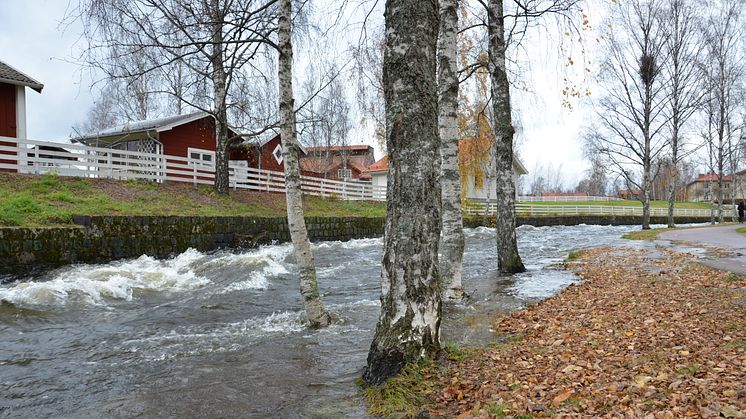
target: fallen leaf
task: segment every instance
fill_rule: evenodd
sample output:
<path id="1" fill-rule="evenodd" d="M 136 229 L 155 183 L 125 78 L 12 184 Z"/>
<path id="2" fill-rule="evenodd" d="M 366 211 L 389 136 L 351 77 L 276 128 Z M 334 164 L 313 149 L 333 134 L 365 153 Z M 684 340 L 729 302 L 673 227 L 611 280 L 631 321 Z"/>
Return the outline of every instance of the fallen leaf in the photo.
<path id="1" fill-rule="evenodd" d="M 566 389 L 553 398 L 552 403 L 554 406 L 558 406 L 563 402 L 567 400 L 573 393 L 574 392 L 570 389 Z"/>
<path id="2" fill-rule="evenodd" d="M 634 379 L 635 383 L 640 387 L 644 387 L 648 382 L 652 380 L 652 376 L 642 375 L 638 375 L 634 377 Z"/>

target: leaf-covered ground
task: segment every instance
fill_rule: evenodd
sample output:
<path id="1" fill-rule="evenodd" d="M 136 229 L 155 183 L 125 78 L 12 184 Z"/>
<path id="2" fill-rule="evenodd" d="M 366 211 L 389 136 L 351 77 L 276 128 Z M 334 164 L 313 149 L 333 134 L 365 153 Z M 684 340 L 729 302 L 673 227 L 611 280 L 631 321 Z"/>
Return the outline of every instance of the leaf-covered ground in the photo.
<path id="1" fill-rule="evenodd" d="M 497 332 L 510 337 L 503 343 L 443 360 L 420 369 L 414 381 L 410 370 L 403 379 L 411 382 L 409 400 L 421 402 L 421 409 L 433 416 L 488 417 L 625 417 L 648 418 L 709 417 L 743 417 L 746 412 L 746 279 L 734 275 L 712 270 L 692 262 L 693 256 L 665 251 L 653 256 L 643 251 L 604 248 L 588 251 L 567 264 L 584 279 L 581 284 L 570 287 L 557 296 L 499 319 L 495 326 Z"/>

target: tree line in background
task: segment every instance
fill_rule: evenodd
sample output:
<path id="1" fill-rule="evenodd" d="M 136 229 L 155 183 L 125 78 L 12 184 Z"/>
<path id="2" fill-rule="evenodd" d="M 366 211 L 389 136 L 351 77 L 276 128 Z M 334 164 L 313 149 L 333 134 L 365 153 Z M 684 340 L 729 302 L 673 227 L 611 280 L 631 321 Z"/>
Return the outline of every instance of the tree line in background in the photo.
<path id="1" fill-rule="evenodd" d="M 736 189 L 737 171 L 743 156 L 746 109 L 744 105 L 744 23 L 741 17 L 743 2 L 739 0 L 694 1 L 690 0 L 667 0 L 653 1 L 631 0 L 611 5 L 607 24 L 608 29 L 600 42 L 606 52 L 600 73 L 601 97 L 595 104 L 595 121 L 587 130 L 586 137 L 588 153 L 596 157 L 615 175 L 620 177 L 627 188 L 639 189 L 643 208 L 643 229 L 649 228 L 651 198 L 661 198 L 661 182 L 665 183 L 669 202 L 668 225 L 674 226 L 673 211 L 678 191 L 683 181 L 688 181 L 686 169 L 693 166 L 705 168 L 712 176 L 708 186 L 711 203 L 717 205 L 719 221 L 723 220 L 725 211 L 724 180 L 727 174 L 733 177 L 732 191 Z"/>

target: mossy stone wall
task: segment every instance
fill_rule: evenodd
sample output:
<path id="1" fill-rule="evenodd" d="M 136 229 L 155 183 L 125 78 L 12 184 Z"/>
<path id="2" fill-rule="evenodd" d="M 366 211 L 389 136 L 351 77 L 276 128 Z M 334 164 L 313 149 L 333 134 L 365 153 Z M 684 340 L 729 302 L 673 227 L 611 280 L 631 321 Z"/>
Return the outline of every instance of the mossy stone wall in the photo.
<path id="1" fill-rule="evenodd" d="M 189 248 L 205 251 L 227 248 L 251 247 L 274 242 L 286 242 L 290 240 L 286 218 L 224 217 L 183 217 L 179 216 L 151 217 L 82 216 L 73 218 L 77 226 L 46 228 L 0 228 L 0 279 L 5 276 L 31 273 L 70 263 L 97 263 L 126 258 L 138 257 L 144 254 L 161 258 L 180 253 Z M 306 221 L 310 239 L 316 241 L 348 240 L 358 238 L 379 237 L 383 234 L 385 218 L 347 217 L 308 217 Z"/>

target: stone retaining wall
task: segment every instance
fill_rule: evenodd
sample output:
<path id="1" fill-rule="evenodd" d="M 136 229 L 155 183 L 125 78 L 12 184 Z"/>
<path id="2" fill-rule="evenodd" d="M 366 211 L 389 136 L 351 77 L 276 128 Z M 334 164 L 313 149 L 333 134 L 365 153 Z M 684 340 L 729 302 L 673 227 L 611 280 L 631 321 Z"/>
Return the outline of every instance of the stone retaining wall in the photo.
<path id="1" fill-rule="evenodd" d="M 97 217 L 74 217 L 74 222 L 79 226 L 50 228 L 0 228 L 0 276 L 24 274 L 70 263 L 96 263 L 139 256 L 143 254 L 161 258 L 180 253 L 189 248 L 205 251 L 228 248 L 254 247 L 255 245 L 290 241 L 286 218 L 222 217 L 117 217 L 101 216 Z M 385 220 L 381 218 L 349 217 L 308 217 L 306 221 L 310 239 L 316 241 L 348 240 L 357 238 L 380 237 L 383 233 Z"/>
<path id="2" fill-rule="evenodd" d="M 201 251 L 208 251 L 224 248 L 252 247 L 273 242 L 285 242 L 290 241 L 286 218 L 222 217 L 119 217 L 98 216 L 94 217 L 74 217 L 77 226 L 48 228 L 0 228 L 0 280 L 15 275 L 24 275 L 70 263 L 98 263 L 125 258 L 137 257 L 143 254 L 161 258 L 180 253 L 191 247 Z M 385 218 L 345 217 L 308 217 L 306 221 L 310 239 L 314 241 L 343 240 L 383 236 Z M 628 216 L 621 217 L 607 216 L 574 216 L 570 217 L 544 217 L 518 218 L 518 225 L 528 224 L 537 226 L 591 224 L 635 225 L 640 223 L 640 217 Z M 480 216 L 464 220 L 465 227 L 475 227 L 483 225 L 483 220 Z M 678 218 L 678 223 L 704 222 L 706 219 Z M 665 217 L 653 217 L 652 223 L 666 223 Z M 494 217 L 488 219 L 486 225 L 494 226 Z"/>

